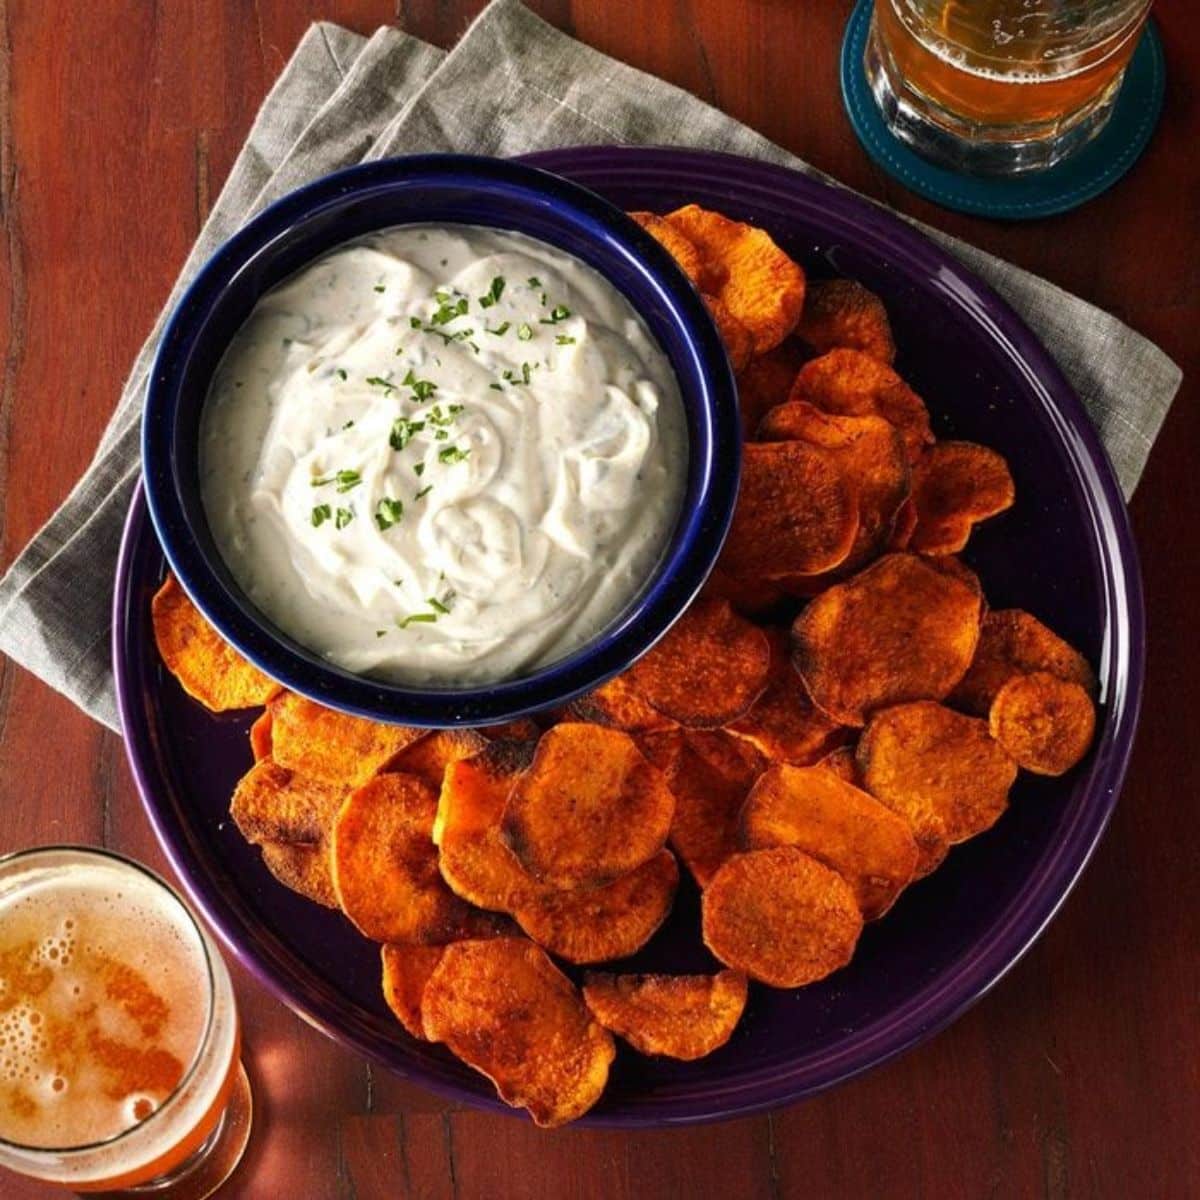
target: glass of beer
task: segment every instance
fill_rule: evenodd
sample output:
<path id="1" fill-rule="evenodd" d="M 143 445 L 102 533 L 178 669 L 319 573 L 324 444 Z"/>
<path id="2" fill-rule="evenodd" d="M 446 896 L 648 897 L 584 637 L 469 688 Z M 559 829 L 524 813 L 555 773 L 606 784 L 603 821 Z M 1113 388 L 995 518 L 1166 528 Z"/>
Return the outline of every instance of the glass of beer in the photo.
<path id="1" fill-rule="evenodd" d="M 1151 0 L 876 0 L 865 56 L 866 73 L 884 119 L 892 132 L 924 156 L 956 170 L 975 173 L 1010 174 L 1051 167 L 1095 136 L 1109 117 L 1126 69 L 1148 15 Z"/>
<path id="2" fill-rule="evenodd" d="M 229 975 L 214 945 L 177 894 L 156 874 L 120 856 L 79 846 L 29 850 L 0 859 L 0 1166 L 80 1192 L 193 1200 L 212 1194 L 234 1170 L 248 1139 L 252 1101 L 239 1055 L 239 1025 Z"/>

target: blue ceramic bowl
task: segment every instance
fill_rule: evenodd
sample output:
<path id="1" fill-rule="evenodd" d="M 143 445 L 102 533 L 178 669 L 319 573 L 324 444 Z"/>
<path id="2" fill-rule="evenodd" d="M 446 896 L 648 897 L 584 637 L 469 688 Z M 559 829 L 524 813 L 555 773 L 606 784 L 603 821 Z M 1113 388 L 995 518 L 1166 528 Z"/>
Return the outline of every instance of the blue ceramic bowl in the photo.
<path id="1" fill-rule="evenodd" d="M 280 200 L 228 241 L 205 266 L 170 318 L 150 381 L 142 431 L 144 484 L 151 518 L 171 568 L 202 613 L 243 655 L 285 686 L 328 706 L 384 721 L 426 726 L 494 724 L 561 704 L 628 666 L 662 636 L 701 587 L 723 543 L 736 498 L 741 457 L 735 383 L 719 336 L 699 296 L 666 252 L 619 209 L 593 193 L 548 172 L 515 163 L 478 157 L 429 155 L 375 162 L 333 174 Z M 214 371 L 231 338 L 265 292 L 328 250 L 375 229 L 421 222 L 465 223 L 518 231 L 569 252 L 595 269 L 628 298 L 670 359 L 683 397 L 689 442 L 686 485 L 681 514 L 662 558 L 641 592 L 609 626 L 577 652 L 518 679 L 466 688 L 410 688 L 359 676 L 334 666 L 283 633 L 249 601 L 229 572 L 212 538 L 200 498 L 198 443 L 200 415 Z"/>

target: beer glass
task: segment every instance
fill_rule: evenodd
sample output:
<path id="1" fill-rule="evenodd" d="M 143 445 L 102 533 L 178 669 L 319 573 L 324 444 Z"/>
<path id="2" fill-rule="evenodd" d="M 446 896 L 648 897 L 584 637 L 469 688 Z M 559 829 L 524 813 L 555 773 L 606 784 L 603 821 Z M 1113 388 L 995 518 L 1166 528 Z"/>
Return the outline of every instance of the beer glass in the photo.
<path id="1" fill-rule="evenodd" d="M 0 857 L 0 1166 L 80 1192 L 193 1200 L 210 1195 L 233 1171 L 247 1142 L 251 1112 L 250 1091 L 239 1059 L 239 1025 L 229 975 L 215 947 L 178 895 L 158 875 L 113 853 L 79 847 L 51 847 Z"/>
<path id="2" fill-rule="evenodd" d="M 865 69 L 878 106 L 890 130 L 924 156 L 957 170 L 985 174 L 1011 174 L 1051 167 L 1095 136 L 1109 117 L 1125 71 L 1149 11 L 1151 0 L 876 0 L 865 56 Z"/>

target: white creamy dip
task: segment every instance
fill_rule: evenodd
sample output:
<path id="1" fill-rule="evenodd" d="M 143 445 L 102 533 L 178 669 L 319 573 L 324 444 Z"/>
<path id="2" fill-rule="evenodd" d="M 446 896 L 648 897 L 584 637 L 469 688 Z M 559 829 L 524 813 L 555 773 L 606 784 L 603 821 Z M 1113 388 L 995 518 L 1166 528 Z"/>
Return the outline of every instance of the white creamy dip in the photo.
<path id="1" fill-rule="evenodd" d="M 259 609 L 296 640 L 349 671 L 399 682 L 476 683 L 517 676 L 575 650 L 619 613 L 647 581 L 676 521 L 686 472 L 687 444 L 681 400 L 670 364 L 626 299 L 596 272 L 570 255 L 518 234 L 470 226 L 408 226 L 381 232 L 338 248 L 263 296 L 231 344 L 214 377 L 202 416 L 200 454 L 202 497 L 213 536 L 234 577 Z"/>

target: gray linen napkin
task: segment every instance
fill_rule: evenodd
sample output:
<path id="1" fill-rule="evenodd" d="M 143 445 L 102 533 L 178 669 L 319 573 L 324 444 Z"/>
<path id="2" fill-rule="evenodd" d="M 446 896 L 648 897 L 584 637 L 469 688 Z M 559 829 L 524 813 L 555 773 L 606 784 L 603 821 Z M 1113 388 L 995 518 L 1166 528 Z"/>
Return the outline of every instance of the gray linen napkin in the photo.
<path id="1" fill-rule="evenodd" d="M 494 0 L 448 55 L 392 28 L 365 39 L 328 23 L 311 27 L 268 97 L 166 305 L 168 311 L 205 259 L 241 224 L 281 195 L 332 170 L 366 159 L 414 152 L 451 151 L 506 155 L 581 143 L 678 144 L 739 153 L 814 173 L 805 163 L 686 92 L 608 58 L 556 31 L 513 0 Z M 109 638 L 113 573 L 121 529 L 139 472 L 138 424 L 147 376 L 162 327 L 161 317 L 137 360 L 91 466 L 59 509 L 0 580 L 0 649 L 105 724 L 119 729 L 110 665 Z M 1161 351 L 1108 314 L 1039 278 L 928 228 L 927 232 L 996 288 L 1039 334 L 1089 408 L 1127 495 L 1133 491 L 1182 375 Z"/>

